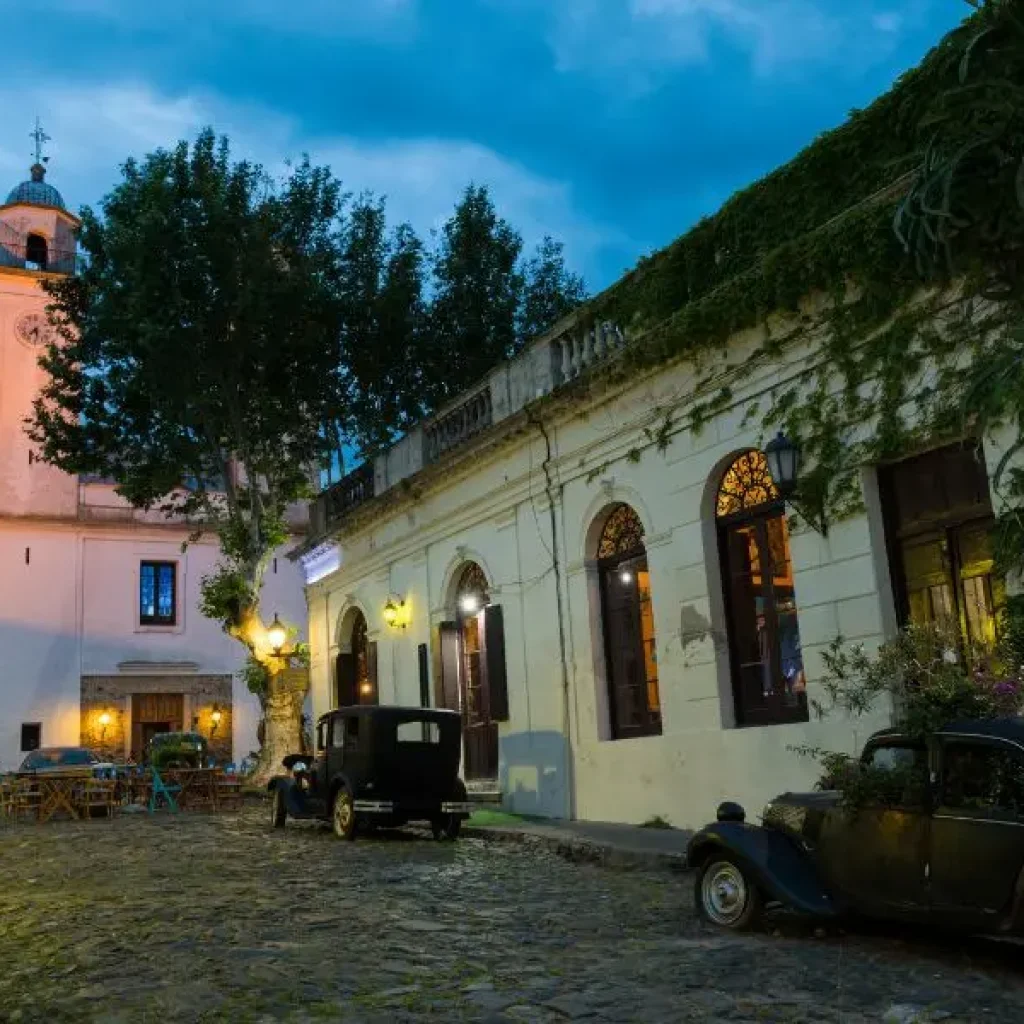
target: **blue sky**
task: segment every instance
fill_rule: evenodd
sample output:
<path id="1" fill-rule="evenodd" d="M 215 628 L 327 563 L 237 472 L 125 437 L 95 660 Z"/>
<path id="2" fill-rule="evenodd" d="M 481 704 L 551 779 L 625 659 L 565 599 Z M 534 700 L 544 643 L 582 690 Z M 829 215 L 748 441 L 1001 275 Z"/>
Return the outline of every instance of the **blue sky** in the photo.
<path id="1" fill-rule="evenodd" d="M 4 70 L 0 80 L 0 192 L 24 178 L 32 145 L 27 136 L 37 112 L 52 136 L 50 178 L 73 208 L 97 201 L 114 182 L 120 161 L 193 134 L 206 123 L 231 135 L 238 152 L 276 168 L 304 151 L 332 167 L 350 189 L 386 192 L 392 213 L 425 233 L 442 222 L 467 180 L 489 183 L 500 210 L 532 241 L 548 231 L 565 242 L 570 262 L 594 291 L 609 284 L 642 255 L 664 245 L 743 186 L 788 159 L 823 130 L 841 123 L 851 108 L 867 105 L 969 11 L 963 0 L 303 0 L 0 0 L 0 38 L 4 43 Z"/>

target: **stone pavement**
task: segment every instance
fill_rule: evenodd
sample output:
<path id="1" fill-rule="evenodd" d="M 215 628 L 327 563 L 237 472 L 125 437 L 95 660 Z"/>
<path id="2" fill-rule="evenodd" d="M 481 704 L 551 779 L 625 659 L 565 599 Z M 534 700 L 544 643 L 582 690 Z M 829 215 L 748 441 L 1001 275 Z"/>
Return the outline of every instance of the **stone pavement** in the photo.
<path id="1" fill-rule="evenodd" d="M 453 844 L 435 843 L 423 834 L 392 832 L 346 844 L 308 823 L 270 831 L 263 806 L 228 815 L 135 815 L 107 821 L 0 826 L 0 1022 L 132 1024 L 301 1024 L 314 1021 L 647 1022 L 755 1022 L 879 1024 L 895 1006 L 904 1021 L 926 1010 L 950 1024 L 1018 1024 L 1024 1020 L 1024 986 L 1018 949 L 1008 958 L 977 944 L 937 944 L 922 937 L 729 935 L 707 927 L 694 916 L 690 876 L 647 870 L 613 871 L 592 863 L 570 863 L 540 847 L 467 838 Z"/>
<path id="2" fill-rule="evenodd" d="M 686 867 L 686 846 L 693 833 L 689 830 L 649 828 L 623 824 L 596 822 L 526 819 L 515 820 L 511 815 L 498 815 L 496 823 L 487 822 L 486 814 L 480 816 L 488 823 L 472 824 L 467 830 L 467 835 L 496 840 L 525 843 L 549 849 L 570 860 L 595 862 L 610 866 L 632 866 L 681 870 Z"/>

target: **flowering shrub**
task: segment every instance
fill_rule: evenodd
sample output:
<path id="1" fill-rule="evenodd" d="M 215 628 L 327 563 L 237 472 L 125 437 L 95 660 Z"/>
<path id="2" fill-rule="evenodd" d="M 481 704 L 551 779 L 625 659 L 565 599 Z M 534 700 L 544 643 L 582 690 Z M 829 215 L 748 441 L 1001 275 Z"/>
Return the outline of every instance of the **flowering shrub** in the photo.
<path id="1" fill-rule="evenodd" d="M 811 700 L 811 706 L 820 718 L 837 709 L 849 715 L 861 715 L 876 708 L 879 699 L 888 698 L 893 710 L 893 724 L 907 735 L 921 740 L 950 722 L 962 719 L 984 719 L 1019 715 L 1024 705 L 1024 667 L 1021 663 L 1021 602 L 1015 603 L 1004 616 L 1002 638 L 996 651 L 964 653 L 959 634 L 934 625 L 910 625 L 870 655 L 863 644 L 847 645 L 841 637 L 833 641 L 824 657 L 827 673 L 821 682 L 826 701 Z M 796 753 L 816 759 L 824 771 L 815 788 L 841 791 L 844 804 L 858 806 L 868 802 L 892 805 L 908 799 L 927 779 L 920 766 L 882 769 L 862 766 L 857 759 L 845 754 L 811 747 L 795 747 Z"/>

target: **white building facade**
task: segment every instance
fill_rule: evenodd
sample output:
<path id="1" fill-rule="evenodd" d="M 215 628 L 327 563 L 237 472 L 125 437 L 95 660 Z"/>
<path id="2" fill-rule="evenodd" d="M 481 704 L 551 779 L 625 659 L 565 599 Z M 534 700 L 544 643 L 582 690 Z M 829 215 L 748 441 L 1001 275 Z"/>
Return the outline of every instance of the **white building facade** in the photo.
<path id="1" fill-rule="evenodd" d="M 214 754 L 225 760 L 238 760 L 258 748 L 259 703 L 237 677 L 244 660 L 242 647 L 198 611 L 200 582 L 218 560 L 216 538 L 205 538 L 182 549 L 190 531 L 185 524 L 130 508 L 108 482 L 73 478 L 37 460 L 23 423 L 46 376 L 37 361 L 48 331 L 42 282 L 54 274 L 74 273 L 76 221 L 37 163 L 30 180 L 15 188 L 0 209 L 0 646 L 0 769 L 16 768 L 29 748 L 84 743 L 117 760 L 138 753 L 151 735 L 164 730 L 196 729 L 209 737 Z M 300 571 L 281 551 L 271 564 L 264 592 L 264 609 L 296 625 L 306 620 Z"/>

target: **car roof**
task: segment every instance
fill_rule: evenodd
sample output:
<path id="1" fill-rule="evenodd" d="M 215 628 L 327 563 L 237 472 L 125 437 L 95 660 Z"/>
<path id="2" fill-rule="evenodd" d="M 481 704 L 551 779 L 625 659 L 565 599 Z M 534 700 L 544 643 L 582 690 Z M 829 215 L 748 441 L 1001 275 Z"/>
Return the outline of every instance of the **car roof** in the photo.
<path id="1" fill-rule="evenodd" d="M 353 705 L 332 710 L 321 716 L 318 723 L 334 717 L 355 717 L 412 719 L 426 721 L 446 721 L 460 718 L 459 713 L 453 710 L 440 708 L 428 708 L 416 706 L 384 705 Z"/>
<path id="2" fill-rule="evenodd" d="M 949 734 L 1004 738 L 1024 743 L 1024 718 L 1015 716 L 989 719 L 962 719 L 948 723 L 936 731 L 938 735 Z M 870 738 L 868 742 L 890 738 L 899 738 L 908 736 L 906 730 L 896 727 L 877 731 Z"/>

